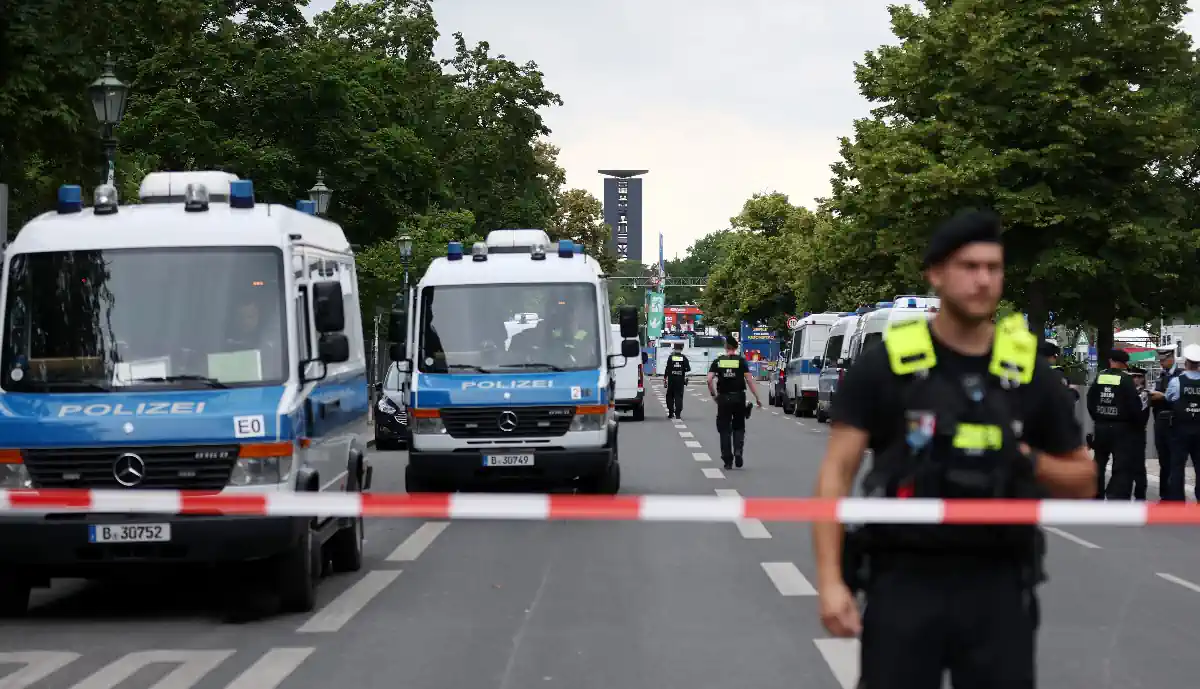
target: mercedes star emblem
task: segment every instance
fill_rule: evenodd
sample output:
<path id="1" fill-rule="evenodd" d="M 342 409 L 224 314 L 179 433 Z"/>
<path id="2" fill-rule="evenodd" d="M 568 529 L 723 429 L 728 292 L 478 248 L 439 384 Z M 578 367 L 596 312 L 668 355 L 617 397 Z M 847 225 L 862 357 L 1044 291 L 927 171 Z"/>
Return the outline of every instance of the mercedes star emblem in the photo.
<path id="1" fill-rule="evenodd" d="M 136 454 L 128 453 L 119 456 L 113 464 L 113 476 L 120 485 L 127 487 L 133 487 L 139 485 L 145 479 L 146 467 L 144 460 Z"/>
<path id="2" fill-rule="evenodd" d="M 498 421 L 498 426 L 501 431 L 506 432 L 512 432 L 518 427 L 518 417 L 513 411 L 507 410 L 500 414 Z"/>

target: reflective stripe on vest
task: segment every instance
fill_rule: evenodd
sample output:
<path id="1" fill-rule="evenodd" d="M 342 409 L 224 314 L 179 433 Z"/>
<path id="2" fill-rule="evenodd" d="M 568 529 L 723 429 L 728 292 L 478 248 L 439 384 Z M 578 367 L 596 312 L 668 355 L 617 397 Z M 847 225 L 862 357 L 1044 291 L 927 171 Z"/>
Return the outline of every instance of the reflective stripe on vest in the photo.
<path id="1" fill-rule="evenodd" d="M 996 327 L 989 373 L 1001 379 L 1022 384 L 1029 383 L 1032 379 L 1037 353 L 1036 336 L 1025 327 L 1023 318 L 1017 313 L 1001 320 Z M 928 321 L 923 319 L 890 323 L 883 337 L 892 372 L 897 375 L 907 375 L 934 368 L 937 362 Z"/>

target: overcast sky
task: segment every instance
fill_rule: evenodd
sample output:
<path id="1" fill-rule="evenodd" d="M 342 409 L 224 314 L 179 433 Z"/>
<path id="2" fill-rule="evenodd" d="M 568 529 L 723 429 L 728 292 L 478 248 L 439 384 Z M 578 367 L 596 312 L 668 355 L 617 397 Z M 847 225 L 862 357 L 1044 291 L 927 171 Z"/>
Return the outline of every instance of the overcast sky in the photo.
<path id="1" fill-rule="evenodd" d="M 725 226 L 754 192 L 781 191 L 803 206 L 829 193 L 830 164 L 838 158 L 837 137 L 851 133 L 852 121 L 869 110 L 853 79 L 853 62 L 881 44 L 893 42 L 885 0 L 496 0 L 434 0 L 435 12 L 442 32 L 441 53 L 451 51 L 450 34 L 461 30 L 469 42 L 487 40 L 494 50 L 518 62 L 535 60 L 546 75 L 547 86 L 561 95 L 565 105 L 544 113 L 571 187 L 583 187 L 602 199 L 602 178 L 595 170 L 617 168 L 650 169 L 644 180 L 644 263 L 657 260 L 657 233 L 663 232 L 666 257 L 681 256 L 696 238 Z M 334 0 L 311 0 L 308 15 L 331 7 Z M 1190 14 L 1185 24 L 1193 34 L 1200 29 L 1200 18 Z"/>

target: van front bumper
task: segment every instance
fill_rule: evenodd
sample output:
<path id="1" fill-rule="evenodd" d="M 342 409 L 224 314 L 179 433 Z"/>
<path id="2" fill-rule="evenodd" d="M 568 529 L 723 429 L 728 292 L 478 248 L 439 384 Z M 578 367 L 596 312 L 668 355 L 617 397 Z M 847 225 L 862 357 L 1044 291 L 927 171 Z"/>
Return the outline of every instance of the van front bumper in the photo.
<path id="1" fill-rule="evenodd" d="M 448 451 L 428 451 L 410 450 L 408 470 L 411 475 L 434 482 L 483 482 L 513 480 L 542 480 L 554 482 L 566 482 L 579 478 L 588 479 L 602 475 L 617 458 L 613 448 L 543 448 L 517 447 L 513 448 L 489 448 L 485 451 L 476 450 Z M 535 462 L 530 466 L 494 467 L 485 466 L 484 455 L 509 455 L 513 454 L 532 454 Z"/>

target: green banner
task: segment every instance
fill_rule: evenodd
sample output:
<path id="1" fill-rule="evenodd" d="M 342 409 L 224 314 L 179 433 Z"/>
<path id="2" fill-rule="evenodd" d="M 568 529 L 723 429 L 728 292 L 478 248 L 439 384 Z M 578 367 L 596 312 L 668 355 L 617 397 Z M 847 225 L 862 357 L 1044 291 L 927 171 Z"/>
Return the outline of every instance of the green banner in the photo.
<path id="1" fill-rule="evenodd" d="M 665 294 L 658 292 L 649 292 L 647 304 L 647 339 L 656 340 L 661 336 L 664 323 L 664 306 Z"/>

